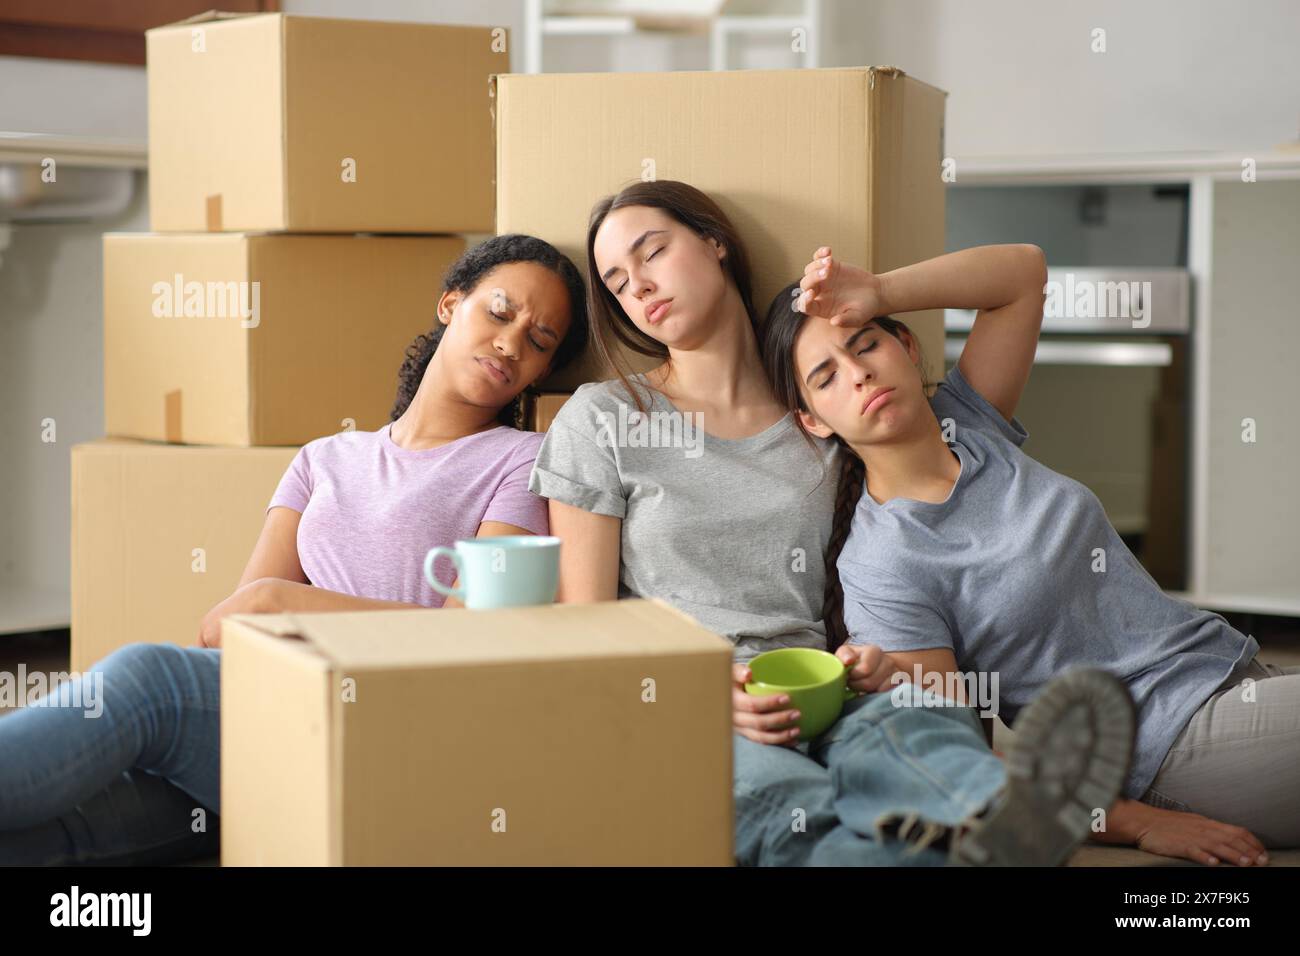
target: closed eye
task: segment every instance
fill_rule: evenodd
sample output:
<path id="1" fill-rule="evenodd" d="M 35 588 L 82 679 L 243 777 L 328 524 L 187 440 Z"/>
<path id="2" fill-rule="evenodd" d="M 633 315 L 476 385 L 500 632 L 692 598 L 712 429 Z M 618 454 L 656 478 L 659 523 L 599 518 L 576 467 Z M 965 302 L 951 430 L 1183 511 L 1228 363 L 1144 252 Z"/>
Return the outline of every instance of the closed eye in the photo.
<path id="1" fill-rule="evenodd" d="M 536 350 L 543 353 L 547 351 L 546 346 L 538 342 L 529 335 L 529 342 Z M 500 321 L 509 323 L 510 316 L 505 316 L 489 311 L 489 314 Z"/>
<path id="2" fill-rule="evenodd" d="M 664 247 L 660 247 L 645 258 L 647 262 L 654 258 L 658 253 L 662 251 Z M 621 295 L 626 287 L 626 281 L 614 291 L 614 295 Z"/>
<path id="3" fill-rule="evenodd" d="M 856 354 L 861 355 L 874 349 L 877 344 L 876 340 L 873 340 L 863 348 L 858 350 Z M 817 388 L 820 390 L 828 386 L 835 377 L 836 373 L 833 371 Z"/>

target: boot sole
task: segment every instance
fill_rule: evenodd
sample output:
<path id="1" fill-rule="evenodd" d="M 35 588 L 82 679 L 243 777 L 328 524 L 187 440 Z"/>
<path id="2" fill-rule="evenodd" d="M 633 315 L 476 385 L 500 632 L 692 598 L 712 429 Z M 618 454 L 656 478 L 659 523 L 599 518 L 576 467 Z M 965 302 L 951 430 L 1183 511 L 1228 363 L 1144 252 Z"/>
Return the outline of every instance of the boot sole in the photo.
<path id="1" fill-rule="evenodd" d="M 1111 675 L 1098 669 L 1078 669 L 1055 679 L 1023 710 L 1016 721 L 1014 745 L 1007 758 L 1008 783 L 1000 805 L 961 840 L 953 851 L 954 862 L 980 866 L 1057 866 L 1063 864 L 1091 830 L 1095 810 L 1108 811 L 1119 794 L 1131 762 L 1136 721 L 1135 709 L 1126 685 Z"/>

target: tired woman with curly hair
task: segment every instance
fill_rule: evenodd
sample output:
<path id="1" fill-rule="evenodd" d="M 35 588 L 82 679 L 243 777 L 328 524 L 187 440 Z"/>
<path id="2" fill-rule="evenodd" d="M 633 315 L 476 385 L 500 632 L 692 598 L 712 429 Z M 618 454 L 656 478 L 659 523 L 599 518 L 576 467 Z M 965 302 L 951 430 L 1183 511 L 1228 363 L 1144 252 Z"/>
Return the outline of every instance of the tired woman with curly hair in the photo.
<path id="1" fill-rule="evenodd" d="M 298 451 L 268 505 L 264 527 L 236 590 L 203 617 L 197 647 L 139 643 L 119 649 L 39 702 L 0 720 L 0 864 L 162 863 L 218 852 L 221 619 L 229 614 L 448 606 L 423 578 L 422 563 L 429 549 L 465 538 L 548 533 L 547 503 L 526 488 L 542 435 L 517 430 L 521 392 L 583 351 L 587 338 L 585 288 L 576 266 L 550 244 L 525 235 L 492 238 L 464 254 L 447 273 L 432 332 L 419 336 L 407 351 L 390 423 L 376 432 L 348 431 L 310 441 Z M 69 704 L 84 698 L 78 683 L 102 677 L 101 715 L 91 720 Z"/>

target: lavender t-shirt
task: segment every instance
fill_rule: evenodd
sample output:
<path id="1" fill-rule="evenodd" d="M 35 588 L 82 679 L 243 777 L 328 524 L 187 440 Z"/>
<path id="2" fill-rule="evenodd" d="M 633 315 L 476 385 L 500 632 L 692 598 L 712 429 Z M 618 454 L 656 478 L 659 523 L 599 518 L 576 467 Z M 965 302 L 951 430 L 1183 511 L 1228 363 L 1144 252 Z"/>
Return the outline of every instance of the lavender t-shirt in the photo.
<path id="1" fill-rule="evenodd" d="M 392 441 L 388 424 L 378 431 L 348 431 L 313 440 L 299 450 L 280 482 L 266 510 L 280 505 L 302 513 L 296 539 L 301 566 L 313 586 L 363 597 L 440 607 L 444 599 L 425 581 L 422 568 L 427 551 L 437 545 L 451 546 L 458 539 L 475 537 L 482 521 L 506 522 L 537 534 L 549 534 L 547 500 L 528 491 L 529 478 L 543 435 L 502 426 L 426 450 L 405 450 Z M 456 576 L 452 562 L 443 556 L 433 566 L 439 580 L 450 586 Z"/>

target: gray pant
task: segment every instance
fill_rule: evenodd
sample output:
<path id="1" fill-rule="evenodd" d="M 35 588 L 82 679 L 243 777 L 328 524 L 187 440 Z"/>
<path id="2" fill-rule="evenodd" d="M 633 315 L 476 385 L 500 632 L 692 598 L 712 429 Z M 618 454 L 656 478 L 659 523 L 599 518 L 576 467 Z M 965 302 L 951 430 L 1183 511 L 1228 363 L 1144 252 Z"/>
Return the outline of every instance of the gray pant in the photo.
<path id="1" fill-rule="evenodd" d="M 1300 666 L 1285 667 L 1262 663 L 1256 658 L 1236 669 L 1192 717 L 1175 741 L 1142 801 L 1156 807 L 1195 813 L 1248 829 L 1268 848 L 1300 847 Z"/>

